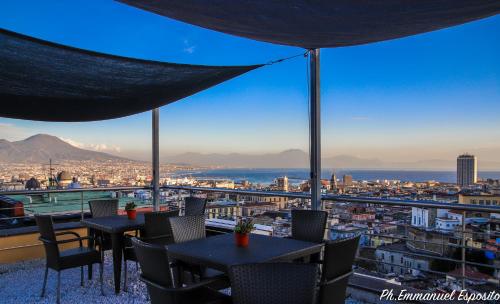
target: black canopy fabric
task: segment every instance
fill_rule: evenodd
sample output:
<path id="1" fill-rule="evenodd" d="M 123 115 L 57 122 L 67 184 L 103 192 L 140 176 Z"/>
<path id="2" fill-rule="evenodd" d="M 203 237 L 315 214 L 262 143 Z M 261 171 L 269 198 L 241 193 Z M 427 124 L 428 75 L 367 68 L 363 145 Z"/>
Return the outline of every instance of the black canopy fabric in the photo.
<path id="1" fill-rule="evenodd" d="M 350 46 L 393 39 L 440 29 L 495 15 L 500 12 L 500 0 L 494 0 L 209 0 L 117 0 L 127 4 L 168 17 L 210 29 L 234 35 L 272 43 L 309 48 Z"/>
<path id="2" fill-rule="evenodd" d="M 49 121 L 88 121 L 108 119 L 121 117 L 153 109 L 173 102 L 252 70 L 263 65 L 243 66 L 206 66 L 168 63 L 127 58 L 83 50 L 52 43 L 0 29 L 0 116 L 22 119 Z"/>

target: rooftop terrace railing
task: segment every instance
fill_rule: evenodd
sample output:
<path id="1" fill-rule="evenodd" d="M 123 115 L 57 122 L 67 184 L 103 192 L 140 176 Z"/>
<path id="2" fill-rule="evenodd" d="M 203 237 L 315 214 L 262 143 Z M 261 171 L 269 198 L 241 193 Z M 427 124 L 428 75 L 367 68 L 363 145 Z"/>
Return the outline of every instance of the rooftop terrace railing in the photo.
<path id="1" fill-rule="evenodd" d="M 371 241 L 372 238 L 384 238 L 401 242 L 410 242 L 414 244 L 423 244 L 427 247 L 434 246 L 450 247 L 460 251 L 460 259 L 449 257 L 444 254 L 438 255 L 431 251 L 421 249 L 410 246 L 411 250 L 399 250 L 391 249 L 391 252 L 407 256 L 432 260 L 460 265 L 461 273 L 452 275 L 461 281 L 461 286 L 465 289 L 467 280 L 484 283 L 485 280 L 466 276 L 466 268 L 470 266 L 488 268 L 499 274 L 500 270 L 500 264 L 488 264 L 475 262 L 467 259 L 466 250 L 477 250 L 481 252 L 492 251 L 482 247 L 478 248 L 470 245 L 474 236 L 485 235 L 496 238 L 500 237 L 500 231 L 494 231 L 482 232 L 467 230 L 465 220 L 463 220 L 460 229 L 448 232 L 434 231 L 441 234 L 443 238 L 441 242 L 422 240 L 409 237 L 408 229 L 414 229 L 408 219 L 400 221 L 376 221 L 376 224 L 389 224 L 404 229 L 403 234 L 393 233 L 369 233 L 368 225 L 365 232 L 360 233 Z M 323 205 L 327 209 L 335 207 L 337 203 L 362 204 L 380 207 L 399 207 L 408 208 L 412 207 L 421 208 L 456 210 L 461 211 L 462 219 L 466 219 L 466 214 L 472 212 L 495 213 L 500 214 L 500 206 L 473 205 L 424 200 L 413 200 L 389 199 L 344 195 L 322 194 Z M 234 194 L 247 196 L 285 197 L 293 199 L 310 199 L 310 194 L 304 193 L 232 189 L 210 188 L 186 186 L 165 186 L 161 189 L 180 190 L 191 192 L 205 192 L 227 194 Z M 449 273 L 430 269 L 419 269 L 413 264 L 401 264 L 388 262 L 383 259 L 362 257 L 358 254 L 356 258 L 357 262 L 367 262 L 379 265 L 385 265 L 407 270 L 414 270 L 431 275 L 437 275 L 444 280 Z M 450 243 L 444 241 L 446 234 L 459 234 L 458 243 Z M 349 219 L 350 223 L 366 224 L 368 221 Z M 330 227 L 325 228 L 330 232 Z M 426 234 L 425 230 L 420 232 Z M 497 250 L 497 259 L 499 253 Z"/>
<path id="2" fill-rule="evenodd" d="M 500 265 L 496 264 L 491 265 L 468 260 L 466 256 L 466 251 L 477 250 L 482 252 L 491 251 L 483 247 L 479 248 L 472 245 L 475 236 L 500 237 L 500 232 L 496 230 L 484 232 L 467 230 L 467 226 L 463 220 L 460 228 L 447 234 L 458 234 L 457 243 L 444 242 L 446 234 L 441 232 L 443 239 L 440 243 L 435 240 L 417 239 L 410 237 L 409 230 L 413 229 L 407 218 L 397 221 L 371 221 L 350 219 L 343 224 L 360 224 L 356 233 L 361 233 L 368 242 L 362 246 L 376 250 L 376 246 L 371 243 L 373 239 L 385 239 L 391 242 L 409 242 L 414 247 L 423 244 L 426 249 L 430 246 L 441 246 L 461 251 L 461 258 L 456 258 L 437 254 L 433 252 L 407 246 L 411 250 L 391 250 L 394 254 L 399 253 L 407 257 L 412 257 L 456 264 L 461 266 L 461 274 L 453 276 L 461 280 L 462 287 L 465 288 L 467 280 L 484 282 L 484 279 L 477 279 L 466 276 L 466 267 L 470 266 L 491 269 L 495 273 L 500 273 Z M 337 208 L 341 203 L 360 204 L 382 208 L 391 207 L 399 207 L 403 209 L 412 207 L 423 208 L 460 210 L 464 219 L 466 213 L 473 212 L 500 213 L 500 206 L 471 205 L 433 201 L 388 199 L 342 195 L 323 194 L 321 198 L 326 209 L 331 210 Z M 88 210 L 85 197 L 86 193 L 106 192 L 151 191 L 151 187 L 114 187 L 110 188 L 97 188 L 21 191 L 2 191 L 0 195 L 13 196 L 26 196 L 71 193 L 80 194 L 78 201 L 69 202 L 78 208 L 69 212 L 59 212 L 58 215 L 72 215 L 79 214 L 83 218 Z M 210 188 L 186 186 L 161 186 L 162 191 L 176 191 L 180 202 L 182 191 L 186 195 L 198 193 L 207 193 L 262 197 L 282 197 L 306 201 L 311 198 L 308 193 L 265 191 L 238 189 Z M 447 272 L 430 269 L 418 269 L 414 264 L 388 262 L 376 256 L 370 257 L 358 255 L 356 261 L 359 266 L 369 263 L 397 267 L 401 269 L 417 271 L 430 276 L 434 275 L 440 278 L 446 278 Z M 375 232 L 366 224 L 386 224 L 395 226 L 397 230 L 402 229 L 403 233 L 381 232 Z M 212 218 L 222 217 L 229 220 L 236 215 L 242 215 L 234 212 L 223 211 L 207 208 L 207 217 Z M 260 210 L 258 206 L 248 208 L 242 205 L 240 210 L 254 210 L 256 215 L 260 215 L 271 210 L 265 208 Z M 141 206 L 152 207 L 152 200 L 145 200 Z M 276 232 L 281 227 L 273 227 L 269 233 Z M 331 235 L 330 227 L 326 227 L 326 234 Z M 163 200 L 160 205 L 167 206 L 168 202 Z M 24 214 L 24 218 L 32 217 L 32 214 Z M 286 228 L 281 230 L 281 234 L 286 233 Z M 3 216 L 3 221 L 10 218 Z M 181 210 L 183 205 L 177 205 Z M 224 205 L 217 208 L 224 209 Z M 427 232 L 416 229 L 422 233 Z M 231 225 L 226 223 L 227 228 Z M 226 206 L 230 208 L 235 206 Z"/>

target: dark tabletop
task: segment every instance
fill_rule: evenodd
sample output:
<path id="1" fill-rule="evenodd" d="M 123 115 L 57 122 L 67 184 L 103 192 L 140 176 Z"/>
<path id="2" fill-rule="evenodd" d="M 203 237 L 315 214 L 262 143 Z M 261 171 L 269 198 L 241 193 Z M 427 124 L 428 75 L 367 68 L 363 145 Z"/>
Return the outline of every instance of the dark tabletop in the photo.
<path id="1" fill-rule="evenodd" d="M 109 233 L 123 233 L 127 231 L 135 230 L 144 227 L 144 214 L 140 213 L 137 213 L 137 218 L 134 220 L 129 220 L 126 215 L 122 216 L 118 215 L 114 216 L 101 217 L 95 218 L 90 218 L 82 220 L 81 223 L 86 227 L 102 231 Z"/>
<path id="2" fill-rule="evenodd" d="M 268 262 L 273 261 L 288 261 L 307 256 L 321 251 L 323 245 L 314 243 L 289 239 L 259 235 L 255 234 L 250 234 L 249 246 L 246 248 L 236 247 L 234 240 L 234 235 L 231 233 L 206 238 L 177 244 L 173 244 L 166 246 L 170 258 L 190 263 L 198 264 L 206 266 L 222 271 L 227 272 L 230 266 L 239 264 Z"/>

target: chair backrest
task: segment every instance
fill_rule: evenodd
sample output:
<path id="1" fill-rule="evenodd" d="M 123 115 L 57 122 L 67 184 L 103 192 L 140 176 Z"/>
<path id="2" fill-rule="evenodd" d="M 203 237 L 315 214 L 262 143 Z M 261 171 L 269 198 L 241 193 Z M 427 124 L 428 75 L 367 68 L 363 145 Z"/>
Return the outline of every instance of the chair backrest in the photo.
<path id="1" fill-rule="evenodd" d="M 172 211 L 163 211 L 146 213 L 144 214 L 145 220 L 144 233 L 143 237 L 149 238 L 164 237 L 166 241 L 168 239 L 172 239 L 172 233 L 169 218 L 179 215 L 179 210 Z"/>
<path id="2" fill-rule="evenodd" d="M 154 284 L 146 284 L 152 303 L 170 303 L 171 293 L 154 285 L 155 283 L 161 287 L 168 288 L 173 288 L 171 273 L 167 251 L 164 246 L 156 246 L 143 242 L 136 238 L 132 238 L 132 243 L 142 272 L 141 276 L 147 280 L 153 282 Z"/>
<path id="3" fill-rule="evenodd" d="M 327 217 L 328 213 L 326 211 L 314 210 L 310 210 L 294 209 L 291 211 L 292 217 L 292 238 L 299 240 L 320 243 L 323 241 L 325 233 Z"/>
<path id="4" fill-rule="evenodd" d="M 320 293 L 320 303 L 325 304 L 337 304 L 344 303 L 349 276 L 348 276 L 328 284 L 328 282 L 347 274 L 352 271 L 352 267 L 358 247 L 360 236 L 336 241 L 328 241 L 325 243 L 324 258 L 322 269 Z"/>
<path id="5" fill-rule="evenodd" d="M 105 200 L 90 200 L 88 201 L 90 209 L 91 214 L 93 218 L 117 215 L 118 213 L 118 199 L 107 199 Z"/>
<path id="6" fill-rule="evenodd" d="M 205 215 L 198 215 L 196 216 L 190 216 L 170 217 L 169 219 L 172 231 L 173 238 L 175 243 L 180 243 L 193 240 L 204 238 L 206 237 L 205 224 Z"/>
<path id="7" fill-rule="evenodd" d="M 185 216 L 204 215 L 205 213 L 206 203 L 206 199 L 202 198 L 192 197 L 186 197 L 185 200 Z"/>
<path id="8" fill-rule="evenodd" d="M 318 275 L 318 266 L 314 264 L 271 263 L 261 263 L 257 264 L 250 264 L 236 265 L 230 268 L 229 274 L 231 285 L 231 293 L 234 304 L 258 304 L 262 303 L 285 304 L 312 304 L 315 300 L 317 279 Z"/>
<path id="9" fill-rule="evenodd" d="M 59 256 L 59 251 L 58 246 L 55 242 L 57 241 L 53 225 L 53 220 L 51 215 L 35 215 L 35 219 L 43 242 L 46 253 L 47 265 L 53 267 L 57 263 Z"/>

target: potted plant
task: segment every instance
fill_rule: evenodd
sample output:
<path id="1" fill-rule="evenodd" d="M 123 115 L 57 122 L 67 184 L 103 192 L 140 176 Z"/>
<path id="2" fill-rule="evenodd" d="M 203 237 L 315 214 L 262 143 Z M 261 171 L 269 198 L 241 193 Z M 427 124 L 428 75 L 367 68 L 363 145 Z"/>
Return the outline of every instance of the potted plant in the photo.
<path id="1" fill-rule="evenodd" d="M 128 202 L 125 207 L 126 212 L 129 220 L 135 220 L 136 218 L 136 210 L 135 208 L 137 207 L 135 203 L 133 202 Z"/>
<path id="2" fill-rule="evenodd" d="M 249 242 L 249 234 L 254 228 L 253 219 L 251 218 L 242 218 L 238 219 L 234 229 L 235 241 L 236 245 L 240 247 L 247 247 Z"/>

